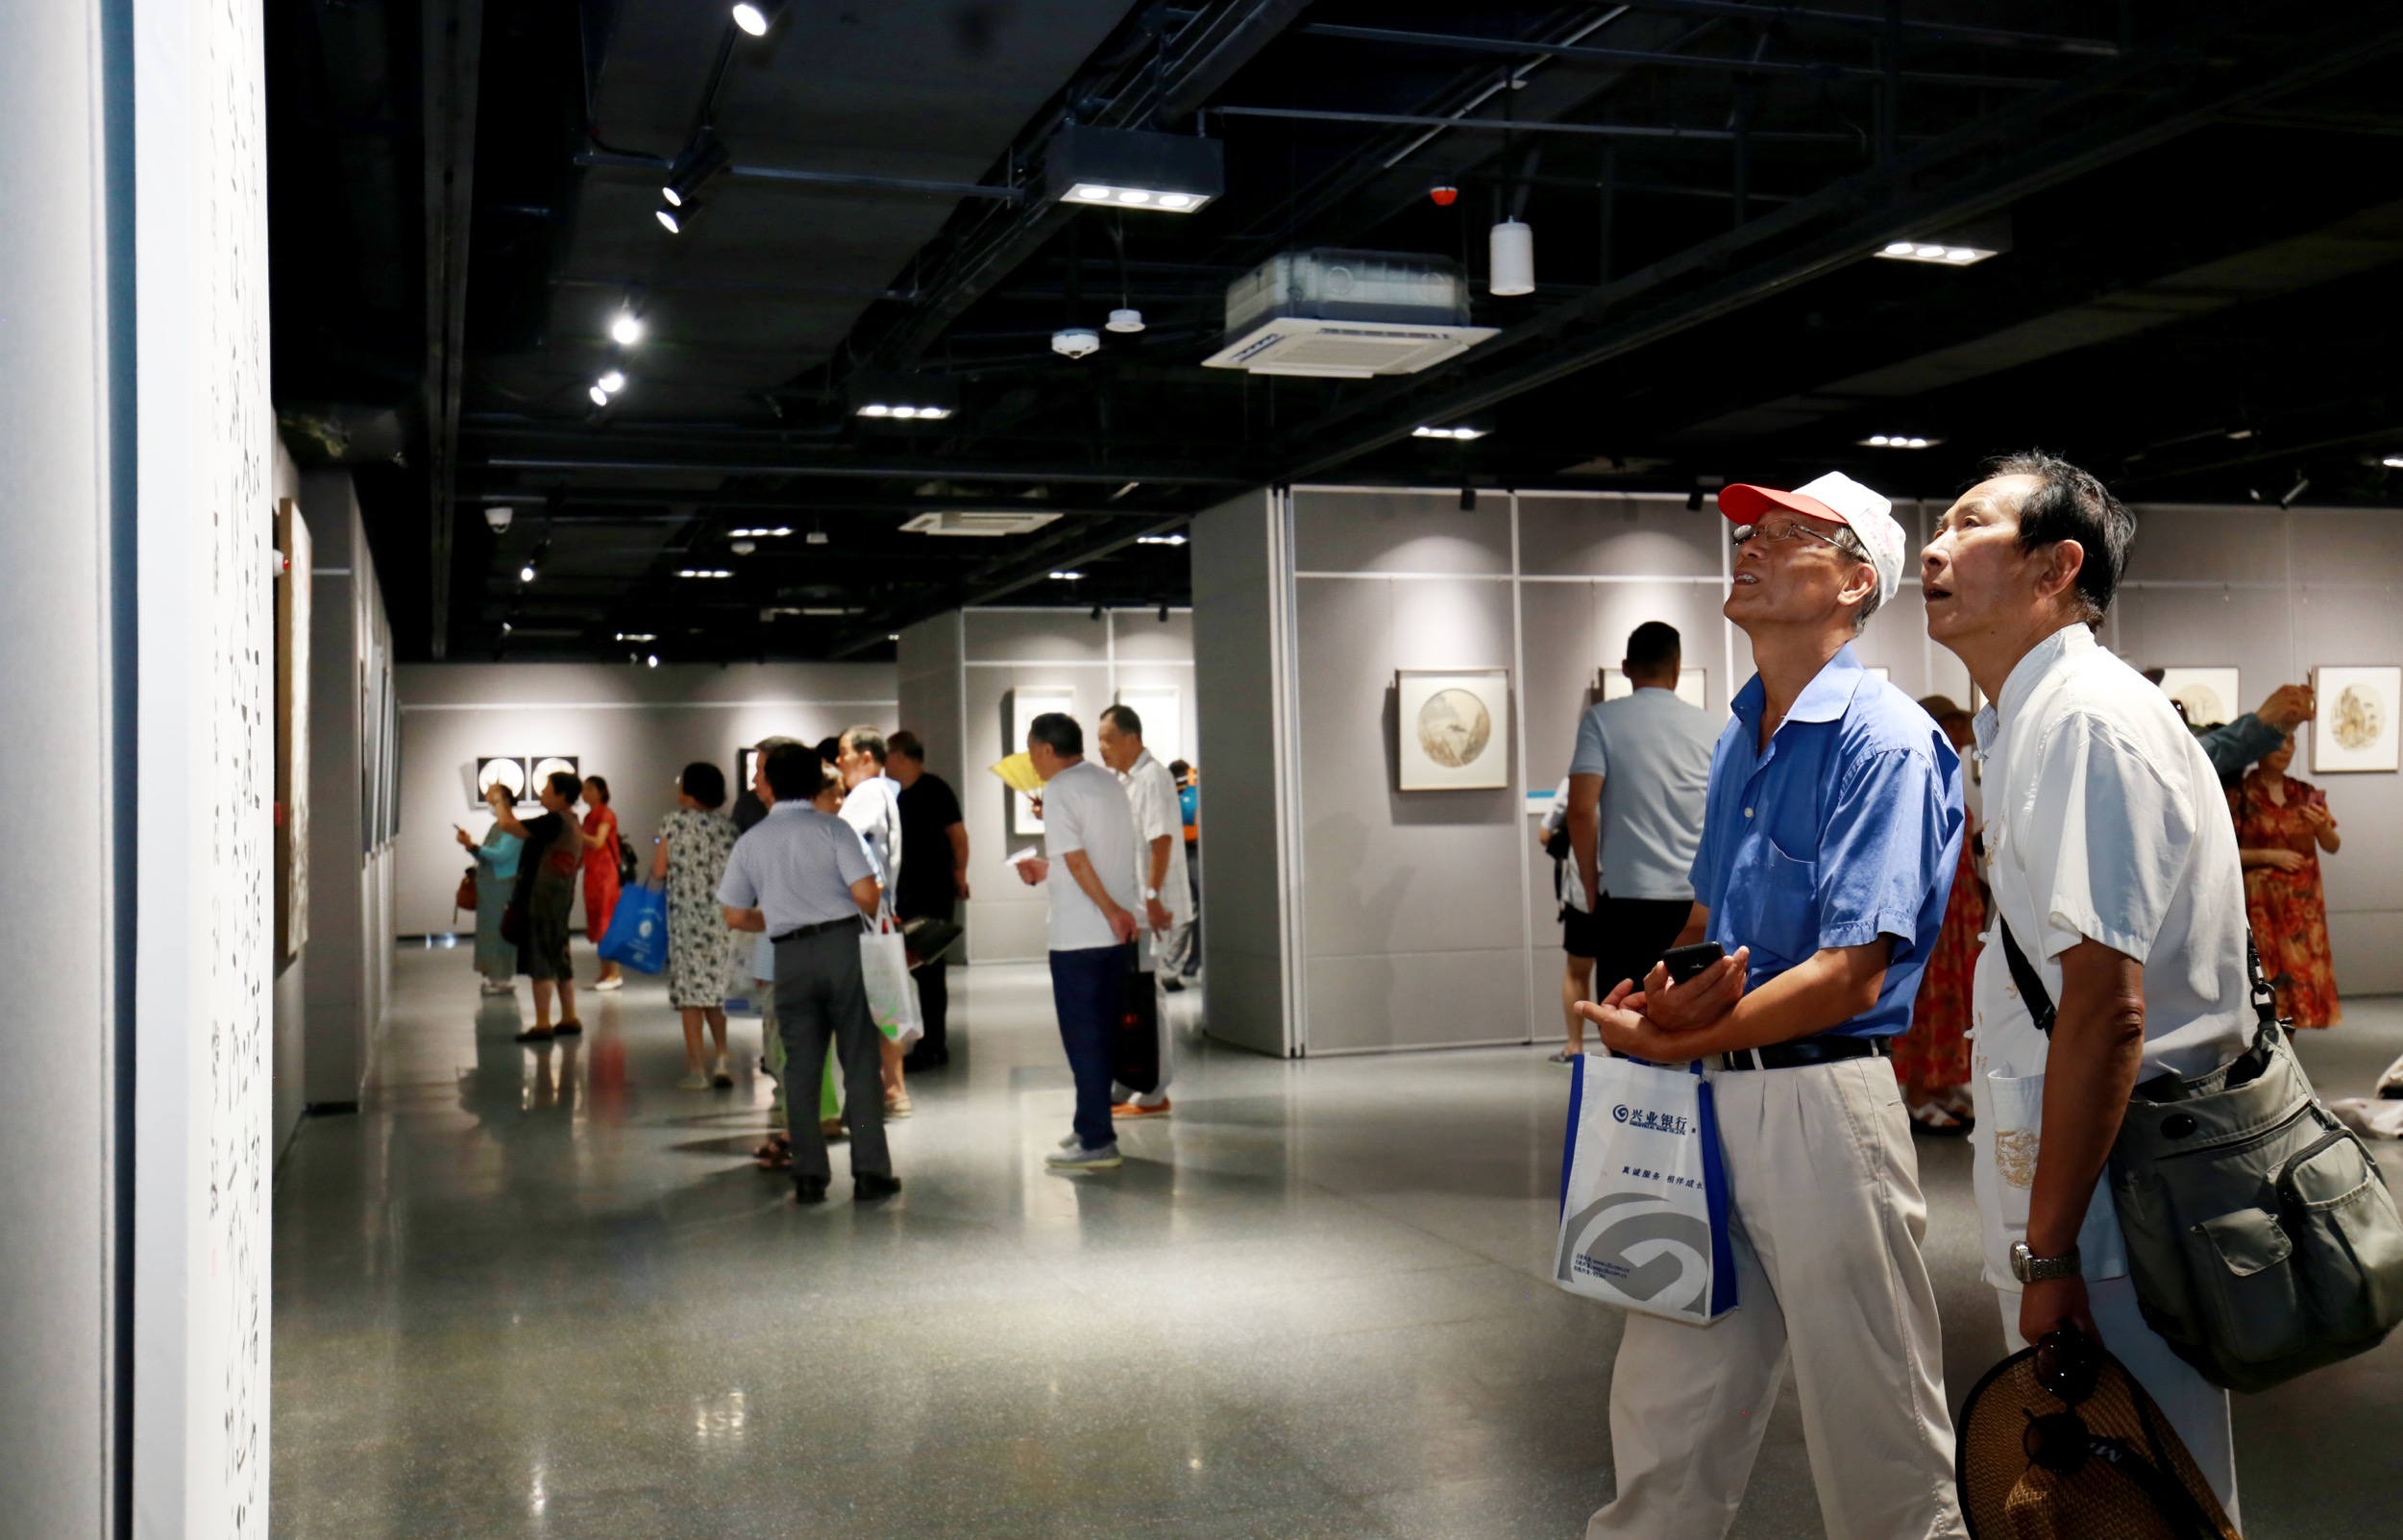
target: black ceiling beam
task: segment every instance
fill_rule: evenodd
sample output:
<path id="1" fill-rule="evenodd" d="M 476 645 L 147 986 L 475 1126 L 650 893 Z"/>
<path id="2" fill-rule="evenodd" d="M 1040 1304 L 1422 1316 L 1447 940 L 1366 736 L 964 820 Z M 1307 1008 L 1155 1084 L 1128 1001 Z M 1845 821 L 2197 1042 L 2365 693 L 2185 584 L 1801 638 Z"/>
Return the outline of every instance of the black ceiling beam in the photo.
<path id="1" fill-rule="evenodd" d="M 1662 125 L 1466 118 L 1437 115 L 1237 105 L 1209 108 L 1206 115 L 1214 116 L 1429 127 L 1520 135 L 1552 134 L 1621 138 L 1728 143 L 1740 137 L 1733 130 Z M 1797 131 L 1749 131 L 1740 136 L 1754 142 L 1769 141 L 1857 145 L 1863 142 L 1859 134 Z"/>
<path id="2" fill-rule="evenodd" d="M 1750 3 L 1745 0 L 1631 0 L 1630 9 L 1658 13 L 1745 21 L 1756 25 L 1802 23 L 1878 32 L 1892 26 L 1933 41 L 1949 41 L 1968 45 L 2113 58 L 2123 50 L 2110 39 L 2044 34 L 1939 20 L 1896 18 L 1876 14 L 1823 11 L 1796 6 Z"/>
<path id="3" fill-rule="evenodd" d="M 844 189 L 948 199 L 980 198 L 1016 204 L 1025 202 L 1027 195 L 1022 188 L 981 183 L 968 183 L 730 163 L 725 174 L 737 177 Z M 674 162 L 656 157 L 589 150 L 576 153 L 572 159 L 576 165 L 591 168 L 637 169 L 666 174 L 674 170 Z"/>
<path id="4" fill-rule="evenodd" d="M 1225 7 L 1180 35 L 1173 80 L 1161 91 L 1154 113 L 1160 125 L 1177 128 L 1296 19 L 1312 0 L 1265 0 L 1255 5 Z"/>
<path id="5" fill-rule="evenodd" d="M 920 296 L 914 291 L 863 286 L 798 282 L 761 283 L 686 280 L 645 280 L 639 282 L 630 280 L 577 276 L 557 276 L 548 281 L 552 287 L 593 288 L 629 293 L 680 292 L 732 295 L 755 298 L 808 298 L 815 297 L 860 298 L 913 304 Z"/>
<path id="6" fill-rule="evenodd" d="M 1295 30 L 1307 35 L 1449 51 L 1526 57 L 1538 55 L 1571 61 L 1750 75 L 1790 76 L 1821 81 L 1899 79 L 1906 83 L 1972 88 L 2034 90 L 2058 84 L 2053 79 L 1913 70 L 1885 71 L 1875 67 L 1604 47 L 1582 44 L 1543 44 L 1525 40 L 1313 22 Z"/>
<path id="7" fill-rule="evenodd" d="M 430 445 L 430 648 L 437 661 L 446 655 L 454 537 L 452 497 L 457 465 L 458 419 L 463 397 L 470 232 L 472 228 L 477 112 L 483 19 L 483 0 L 425 0 L 421 20 L 426 229 L 427 355 L 422 400 Z"/>
<path id="8" fill-rule="evenodd" d="M 1441 396 L 1412 402 L 1407 385 L 1308 425 L 1288 440 L 1295 448 L 1277 479 L 1315 476 L 1406 436 L 1417 423 L 1475 412 L 1731 311 L 1767 293 L 1868 257 L 1887 238 L 1988 213 L 2029 194 L 2192 131 L 2237 107 L 2294 90 L 2403 44 L 2403 16 L 2383 7 L 2366 6 L 2246 73 L 2208 64 L 2199 86 L 2191 80 L 2098 123 L 2089 116 L 2069 132 L 1965 178 L 1912 196 L 1904 191 L 1957 156 L 1998 139 L 2021 143 L 2041 119 L 2126 86 L 2166 61 L 2199 59 L 2196 49 L 2145 50 L 2123 56 L 2039 95 L 2021 100 L 1891 160 L 1512 328 L 1488 352 L 1544 337 L 1674 281 L 1723 268 L 1743 250 L 1774 236 L 1795 234 L 1828 217 L 1853 216 L 1844 227 L 1763 262 Z M 1373 426 L 1343 432 L 1338 425 L 1376 410 L 1382 401 L 1398 403 Z"/>

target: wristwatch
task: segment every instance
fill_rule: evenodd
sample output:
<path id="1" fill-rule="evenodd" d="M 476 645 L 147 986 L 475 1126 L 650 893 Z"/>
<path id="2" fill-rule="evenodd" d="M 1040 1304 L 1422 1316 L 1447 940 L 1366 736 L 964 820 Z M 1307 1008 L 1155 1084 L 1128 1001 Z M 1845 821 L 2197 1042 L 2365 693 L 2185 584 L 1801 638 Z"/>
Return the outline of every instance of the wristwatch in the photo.
<path id="1" fill-rule="evenodd" d="M 2023 1240 L 2013 1243 L 2010 1249 L 2011 1267 L 2014 1276 L 2022 1284 L 2078 1276 L 2081 1265 L 2078 1250 L 2074 1245 L 2060 1257 L 2037 1257 Z"/>
<path id="2" fill-rule="evenodd" d="M 1146 901 L 1156 901 L 1160 895 L 1159 890 L 1155 888 L 1146 888 L 1143 892 L 1143 896 Z"/>

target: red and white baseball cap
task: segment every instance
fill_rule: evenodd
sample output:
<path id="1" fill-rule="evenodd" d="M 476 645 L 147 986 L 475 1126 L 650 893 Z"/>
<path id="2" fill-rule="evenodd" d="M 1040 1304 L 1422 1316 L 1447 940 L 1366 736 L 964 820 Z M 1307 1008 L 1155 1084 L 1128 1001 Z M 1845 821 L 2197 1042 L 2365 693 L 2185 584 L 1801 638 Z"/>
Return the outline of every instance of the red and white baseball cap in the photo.
<path id="1" fill-rule="evenodd" d="M 1770 508 L 1781 508 L 1792 513 L 1851 526 L 1859 537 L 1879 580 L 1879 604 L 1890 601 L 1900 587 L 1904 562 L 1905 539 L 1901 527 L 1892 515 L 1890 500 L 1841 473 L 1828 473 L 1791 492 L 1750 484 L 1731 484 L 1722 489 L 1717 500 L 1726 518 L 1738 525 L 1754 525 Z"/>

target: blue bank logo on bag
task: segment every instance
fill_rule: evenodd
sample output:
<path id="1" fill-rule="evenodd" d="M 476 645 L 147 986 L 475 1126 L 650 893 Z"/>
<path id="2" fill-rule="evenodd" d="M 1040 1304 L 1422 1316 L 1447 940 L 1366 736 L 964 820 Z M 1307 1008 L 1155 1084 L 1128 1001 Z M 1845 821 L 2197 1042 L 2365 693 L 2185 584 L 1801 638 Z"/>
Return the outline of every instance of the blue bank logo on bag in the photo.
<path id="1" fill-rule="evenodd" d="M 1615 1121 L 1632 1128 L 1682 1137 L 1690 1132 L 1690 1121 L 1685 1115 L 1665 1113 L 1640 1108 L 1631 1108 L 1624 1103 L 1614 1107 L 1612 1114 Z"/>
<path id="2" fill-rule="evenodd" d="M 1689 1309 L 1699 1303 L 1711 1279 L 1711 1232 L 1705 1218 L 1670 1209 L 1658 1195 L 1640 1192 L 1613 1192 L 1604 1195 L 1577 1211 L 1563 1223 L 1555 1279 L 1565 1283 L 1575 1275 L 1601 1281 L 1627 1298 L 1671 1310 Z M 1640 1248 L 1646 1255 L 1638 1261 L 1631 1254 Z"/>

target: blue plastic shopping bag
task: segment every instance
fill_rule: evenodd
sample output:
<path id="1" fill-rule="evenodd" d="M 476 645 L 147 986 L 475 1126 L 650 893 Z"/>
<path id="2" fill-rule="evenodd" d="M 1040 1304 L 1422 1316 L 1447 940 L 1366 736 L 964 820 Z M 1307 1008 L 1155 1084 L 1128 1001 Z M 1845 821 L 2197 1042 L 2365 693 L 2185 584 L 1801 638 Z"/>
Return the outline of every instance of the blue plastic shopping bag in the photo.
<path id="1" fill-rule="evenodd" d="M 1704 1326 L 1738 1305 L 1735 1269 L 1729 1231 L 1729 1191 L 1710 1085 L 1696 1066 L 1673 1068 L 1587 1053 L 1576 1060 L 1563 1161 L 1562 1190 L 1555 1276 L 1561 1288 L 1625 1308 Z"/>
<path id="2" fill-rule="evenodd" d="M 625 890 L 598 949 L 600 958 L 648 973 L 658 973 L 667 966 L 669 951 L 667 908 L 664 892 L 659 887 L 647 886 Z"/>

